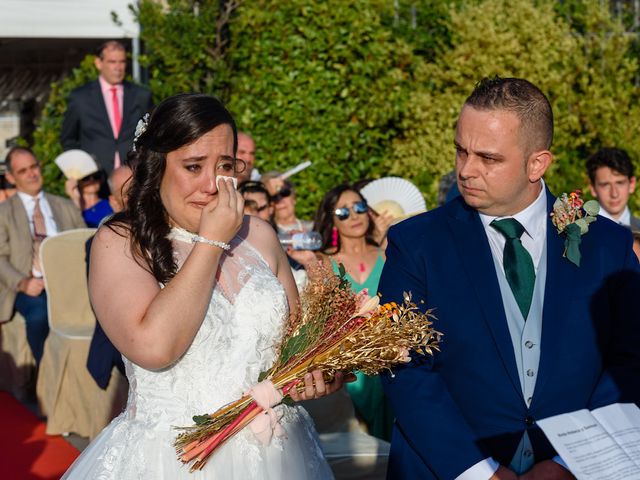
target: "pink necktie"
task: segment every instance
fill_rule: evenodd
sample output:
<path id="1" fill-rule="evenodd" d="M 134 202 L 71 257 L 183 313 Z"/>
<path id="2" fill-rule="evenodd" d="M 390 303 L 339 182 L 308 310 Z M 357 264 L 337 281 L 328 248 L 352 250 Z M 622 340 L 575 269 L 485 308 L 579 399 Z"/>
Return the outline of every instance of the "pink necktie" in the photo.
<path id="1" fill-rule="evenodd" d="M 120 109 L 117 93 L 117 87 L 111 87 L 112 96 L 113 114 L 114 118 L 115 130 L 117 132 L 116 139 L 120 131 L 122 119 Z"/>
<path id="2" fill-rule="evenodd" d="M 122 120 L 118 98 L 117 93 L 117 87 L 111 87 L 112 97 L 113 117 L 115 128 L 116 133 L 115 137 L 116 139 L 119 135 Z M 118 151 L 116 149 L 114 164 L 114 168 L 118 168 L 120 165 L 120 160 Z"/>

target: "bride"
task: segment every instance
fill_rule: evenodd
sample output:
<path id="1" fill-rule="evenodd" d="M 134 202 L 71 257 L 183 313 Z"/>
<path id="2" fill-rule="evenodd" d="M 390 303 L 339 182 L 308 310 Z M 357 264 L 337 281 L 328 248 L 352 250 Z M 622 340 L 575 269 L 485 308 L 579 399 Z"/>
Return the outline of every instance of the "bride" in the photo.
<path id="1" fill-rule="evenodd" d="M 331 471 L 323 458 L 311 420 L 301 407 L 278 406 L 286 437 L 275 437 L 268 446 L 261 443 L 246 428 L 217 450 L 202 470 L 192 474 L 177 459 L 173 444 L 177 431 L 172 427 L 192 425 L 192 415 L 211 412 L 236 399 L 258 382 L 259 374 L 270 367 L 275 358 L 275 347 L 287 316 L 297 309 L 297 292 L 287 260 L 270 225 L 255 217 L 243 216 L 243 197 L 235 191 L 230 177 L 242 168 L 241 161 L 234 159 L 237 143 L 236 127 L 230 114 L 217 99 L 204 95 L 189 94 L 174 96 L 162 102 L 138 132 L 130 159 L 134 172 L 127 209 L 98 230 L 92 246 L 89 285 L 91 301 L 100 324 L 124 357 L 130 388 L 127 408 L 93 441 L 62 478 L 77 479 L 274 479 L 332 479 Z M 321 371 L 306 375 L 303 393 L 292 392 L 295 401 L 321 397 L 341 387 L 340 375 L 332 384 L 324 384 Z"/>

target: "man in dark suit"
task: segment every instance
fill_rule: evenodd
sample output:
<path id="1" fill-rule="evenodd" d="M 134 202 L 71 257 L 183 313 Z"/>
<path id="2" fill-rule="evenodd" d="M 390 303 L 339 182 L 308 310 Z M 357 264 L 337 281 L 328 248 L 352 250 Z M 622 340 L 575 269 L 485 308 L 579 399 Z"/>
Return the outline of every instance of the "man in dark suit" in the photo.
<path id="1" fill-rule="evenodd" d="M 45 237 L 54 235 L 64 230 L 86 227 L 79 211 L 71 200 L 42 192 L 43 182 L 39 163 L 31 150 L 23 147 L 14 147 L 9 152 L 6 159 L 7 179 L 16 186 L 17 194 L 0 204 L 0 321 L 9 321 L 15 310 L 19 311 L 26 320 L 27 339 L 36 362 L 40 361 L 43 351 L 44 342 L 48 334 L 47 300 L 38 259 L 39 244 Z"/>
<path id="2" fill-rule="evenodd" d="M 632 215 L 628 206 L 628 201 L 636 186 L 636 178 L 634 174 L 634 166 L 628 154 L 625 150 L 617 148 L 602 148 L 590 157 L 587 161 L 587 169 L 590 181 L 590 189 L 593 196 L 597 198 L 602 208 L 600 214 L 633 230 L 640 230 L 640 220 Z"/>
<path id="3" fill-rule="evenodd" d="M 457 185 L 462 195 L 437 209 L 402 222 L 389 230 L 386 262 L 379 286 L 383 301 L 400 301 L 405 291 L 435 310 L 435 327 L 444 333 L 441 350 L 432 357 L 413 356 L 412 362 L 382 379 L 396 417 L 389 462 L 388 479 L 518 479 L 558 479 L 573 478 L 536 424 L 536 420 L 561 413 L 623 401 L 637 401 L 640 378 L 640 331 L 633 299 L 640 295 L 640 267 L 632 249 L 631 231 L 599 216 L 580 240 L 581 261 L 579 267 L 563 256 L 565 239 L 552 224 L 550 216 L 555 199 L 541 180 L 552 160 L 553 117 L 550 104 L 542 92 L 527 80 L 494 78 L 481 81 L 462 107 L 455 135 Z"/>
<path id="4" fill-rule="evenodd" d="M 99 73 L 99 78 L 74 90 L 69 95 L 68 107 L 64 117 L 61 135 L 61 143 L 64 150 L 81 149 L 93 155 L 96 159 L 99 167 L 108 174 L 115 168 L 124 163 L 127 153 L 132 147 L 136 125 L 140 118 L 152 109 L 151 93 L 146 89 L 124 80 L 126 64 L 126 49 L 120 42 L 110 41 L 101 45 L 94 63 Z"/>

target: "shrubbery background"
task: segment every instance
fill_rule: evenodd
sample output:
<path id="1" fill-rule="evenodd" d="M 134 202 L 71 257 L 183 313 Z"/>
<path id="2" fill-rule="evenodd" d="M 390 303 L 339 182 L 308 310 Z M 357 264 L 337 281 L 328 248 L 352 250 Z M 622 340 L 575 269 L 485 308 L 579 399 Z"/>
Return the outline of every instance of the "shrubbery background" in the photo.
<path id="1" fill-rule="evenodd" d="M 435 206 L 438 180 L 454 166 L 453 132 L 461 104 L 481 77 L 491 75 L 525 77 L 542 88 L 552 101 L 556 122 L 554 146 L 557 161 L 545 178 L 555 193 L 587 187 L 584 160 L 600 146 L 617 146 L 629 150 L 640 173 L 640 117 L 637 52 L 634 37 L 626 34 L 620 16 L 614 17 L 602 2 L 576 0 L 557 2 L 548 0 L 404 1 L 363 0 L 358 2 L 301 0 L 254 0 L 250 2 L 169 0 L 164 2 L 142 0 L 135 11 L 141 24 L 145 53 L 142 59 L 156 103 L 175 93 L 197 91 L 220 96 L 233 112 L 240 128 L 253 134 L 258 146 L 257 168 L 285 170 L 307 159 L 314 165 L 295 177 L 299 192 L 299 213 L 310 218 L 324 192 L 341 182 L 399 174 L 420 186 L 430 208 Z M 62 180 L 52 160 L 61 152 L 58 136 L 69 90 L 95 77 L 91 55 L 71 75 L 54 87 L 34 137 L 36 154 L 43 160 L 48 189 L 61 192 Z M 640 212 L 640 195 L 632 198 L 632 209 Z"/>

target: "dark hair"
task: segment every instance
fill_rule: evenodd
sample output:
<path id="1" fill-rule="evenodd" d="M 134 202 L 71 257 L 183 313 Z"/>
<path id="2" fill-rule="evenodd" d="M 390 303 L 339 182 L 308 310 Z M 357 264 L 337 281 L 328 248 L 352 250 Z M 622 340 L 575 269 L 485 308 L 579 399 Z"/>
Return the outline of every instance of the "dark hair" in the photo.
<path id="1" fill-rule="evenodd" d="M 133 172 L 128 194 L 128 202 L 124 211 L 114 216 L 107 224 L 112 230 L 116 226 L 126 228 L 130 233 L 132 254 L 139 264 L 147 267 L 159 283 L 166 283 L 175 275 L 177 268 L 174 260 L 171 242 L 166 238 L 170 231 L 167 213 L 160 198 L 160 185 L 165 171 L 167 154 L 184 146 L 191 144 L 213 129 L 221 125 L 229 125 L 233 132 L 233 147 L 234 157 L 237 147 L 237 133 L 235 123 L 231 115 L 219 100 L 213 97 L 201 94 L 179 94 L 165 100 L 152 112 L 145 129 L 135 140 L 135 151 L 128 152 L 127 161 Z"/>
<path id="2" fill-rule="evenodd" d="M 103 55 L 105 50 L 110 49 L 120 50 L 126 52 L 126 48 L 123 43 L 115 40 L 108 40 L 99 45 L 96 51 L 96 56 L 103 60 Z"/>
<path id="3" fill-rule="evenodd" d="M 358 189 L 351 184 L 345 183 L 334 188 L 325 194 L 316 212 L 313 230 L 319 232 L 322 238 L 322 245 L 320 250 L 327 254 L 330 249 L 332 254 L 340 251 L 341 247 L 340 239 L 338 234 L 337 244 L 333 252 L 333 241 L 334 213 L 338 200 L 343 193 L 350 191 L 356 193 L 363 201 L 364 198 Z M 369 226 L 365 234 L 366 242 L 371 245 L 378 246 L 377 242 L 373 238 L 373 234 L 375 226 L 373 221 L 369 220 Z"/>
<path id="4" fill-rule="evenodd" d="M 519 133 L 525 141 L 525 155 L 527 156 L 533 151 L 542 149 L 546 150 L 550 148 L 553 138 L 553 115 L 550 102 L 540 89 L 527 80 L 516 78 L 501 78 L 497 76 L 491 78 L 485 77 L 477 85 L 464 103 L 478 110 L 502 110 L 513 113 L 517 116 L 520 121 Z"/>
<path id="5" fill-rule="evenodd" d="M 84 177 L 78 181 L 78 190 L 80 194 L 80 206 L 81 210 L 85 210 L 86 208 L 83 196 L 83 192 L 85 187 L 89 184 L 94 182 L 98 182 L 100 187 L 99 186 L 98 196 L 101 200 L 109 198 L 110 190 L 108 184 L 106 175 L 103 169 L 91 174 Z"/>
<path id="6" fill-rule="evenodd" d="M 602 148 L 592 155 L 589 158 L 586 163 L 589 179 L 593 185 L 595 182 L 596 171 L 602 167 L 607 167 L 614 171 L 627 177 L 630 179 L 634 176 L 634 167 L 630 157 L 625 150 L 617 148 Z"/>
<path id="7" fill-rule="evenodd" d="M 32 150 L 28 147 L 22 146 L 13 146 L 8 152 L 5 158 L 5 163 L 7 172 L 13 174 L 13 170 L 11 165 L 11 161 L 12 157 L 15 153 L 26 153 L 32 155 L 38 161 L 36 156 Z"/>
<path id="8" fill-rule="evenodd" d="M 268 202 L 271 202 L 271 197 L 266 187 L 262 182 L 258 181 L 247 180 L 239 184 L 238 189 L 239 192 L 244 195 L 244 193 L 260 193 L 265 195 Z"/>

